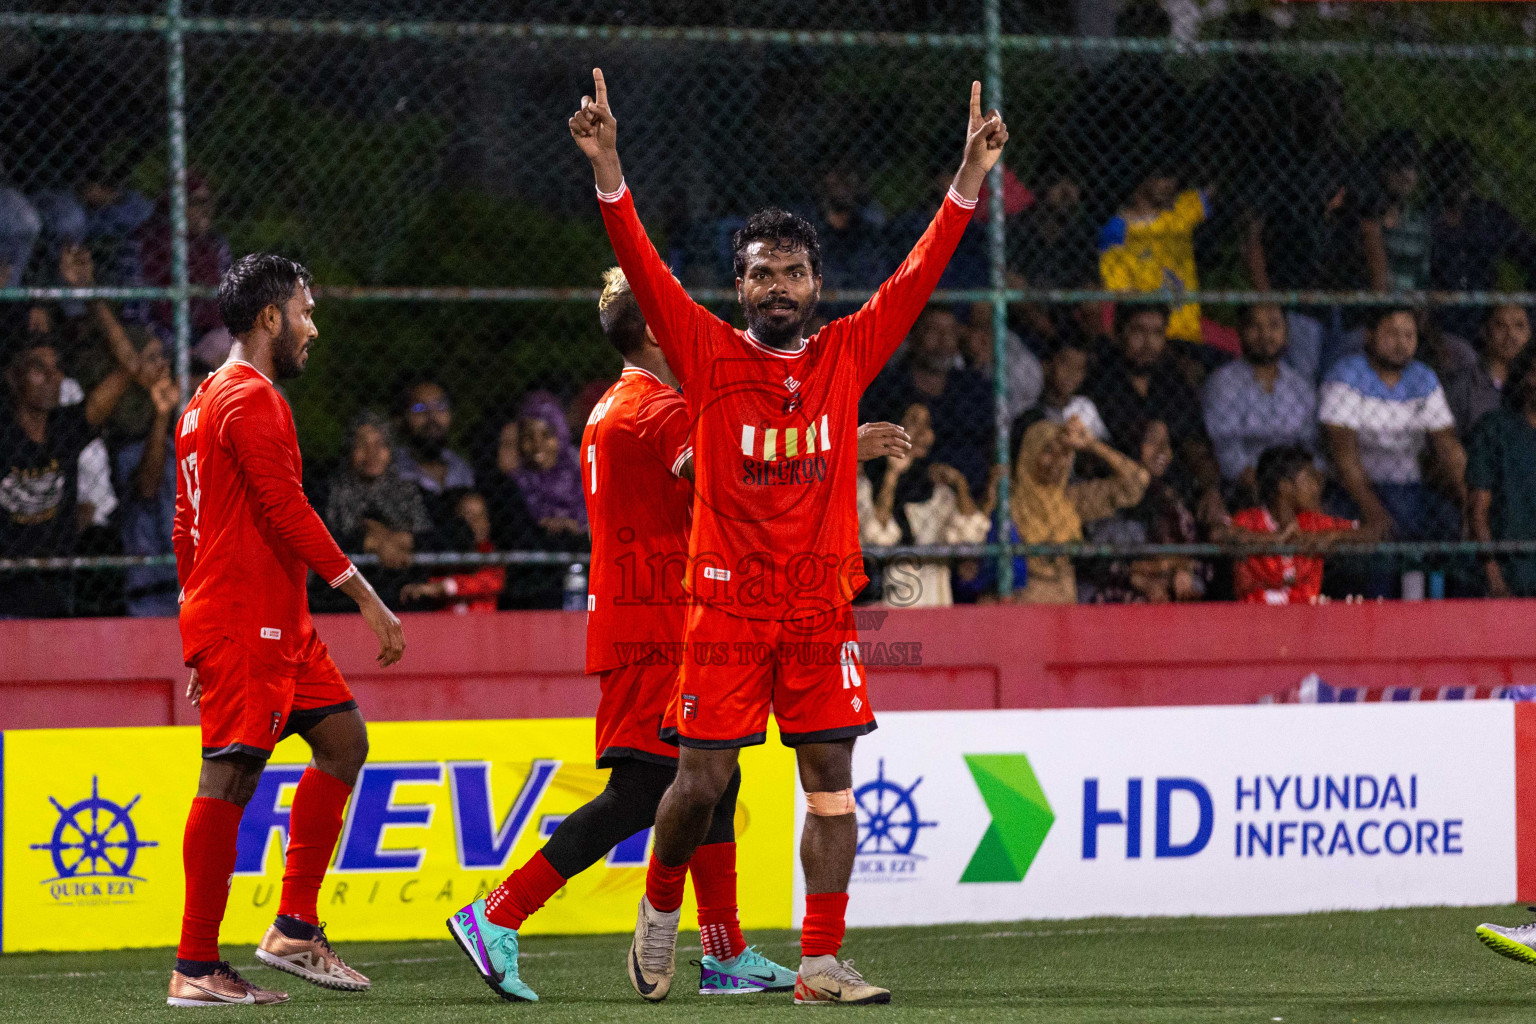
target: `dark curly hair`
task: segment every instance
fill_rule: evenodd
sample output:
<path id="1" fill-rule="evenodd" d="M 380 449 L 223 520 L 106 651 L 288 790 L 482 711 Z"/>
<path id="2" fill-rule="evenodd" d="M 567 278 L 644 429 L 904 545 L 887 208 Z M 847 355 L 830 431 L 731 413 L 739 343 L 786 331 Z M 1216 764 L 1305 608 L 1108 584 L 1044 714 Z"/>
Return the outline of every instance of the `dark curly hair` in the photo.
<path id="1" fill-rule="evenodd" d="M 794 252 L 803 251 L 807 254 L 813 274 L 819 276 L 821 272 L 821 253 L 816 228 L 803 218 L 778 208 L 768 208 L 753 214 L 744 227 L 736 231 L 732 237 L 735 277 L 744 277 L 746 266 L 746 249 L 754 241 L 770 241 L 770 251 Z"/>

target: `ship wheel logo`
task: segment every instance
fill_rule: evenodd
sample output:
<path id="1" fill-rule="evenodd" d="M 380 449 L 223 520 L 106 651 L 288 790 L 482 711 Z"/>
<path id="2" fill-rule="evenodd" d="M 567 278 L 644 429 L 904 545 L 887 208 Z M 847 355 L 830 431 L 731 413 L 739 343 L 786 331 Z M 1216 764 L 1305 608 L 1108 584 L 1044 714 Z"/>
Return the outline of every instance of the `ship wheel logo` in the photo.
<path id="1" fill-rule="evenodd" d="M 130 814 L 143 794 L 134 796 L 125 806 L 100 796 L 97 776 L 93 776 L 91 796 L 66 807 L 50 795 L 49 800 L 59 815 L 49 843 L 31 844 L 31 849 L 50 851 L 56 875 L 47 882 L 78 878 L 105 877 L 144 880 L 132 872 L 140 849 L 158 846 L 158 842 L 141 840 Z"/>
<path id="2" fill-rule="evenodd" d="M 924 779 L 920 776 L 906 788 L 884 777 L 884 758 L 878 762 L 877 777 L 855 790 L 854 797 L 857 809 L 859 834 L 857 853 L 861 855 L 911 855 L 921 829 L 935 827 L 937 822 L 922 820 L 912 795 Z"/>

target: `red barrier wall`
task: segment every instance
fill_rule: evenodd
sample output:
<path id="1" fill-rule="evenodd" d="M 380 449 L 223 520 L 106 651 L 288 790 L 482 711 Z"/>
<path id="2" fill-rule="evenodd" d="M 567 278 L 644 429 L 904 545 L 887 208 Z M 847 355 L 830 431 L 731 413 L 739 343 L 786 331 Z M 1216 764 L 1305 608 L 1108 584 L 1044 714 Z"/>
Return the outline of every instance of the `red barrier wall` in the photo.
<path id="1" fill-rule="evenodd" d="M 869 642 L 920 644 L 921 666 L 871 667 L 868 680 L 875 707 L 888 710 L 1245 703 L 1284 691 L 1314 670 L 1336 685 L 1484 685 L 1536 682 L 1536 632 L 1529 628 L 1532 604 L 1515 601 L 1438 602 L 1281 608 L 1235 605 L 1092 607 L 991 606 L 896 612 L 860 611 L 861 636 Z M 373 638 L 356 616 L 321 617 L 319 627 L 370 719 L 395 720 L 586 716 L 593 712 L 598 694 L 596 682 L 582 673 L 584 614 L 541 612 L 469 616 L 418 614 L 404 617 L 408 648 L 403 663 L 384 671 L 373 663 Z M 193 723 L 197 715 L 180 696 L 186 680 L 173 620 L 87 619 L 0 622 L 0 728 Z"/>

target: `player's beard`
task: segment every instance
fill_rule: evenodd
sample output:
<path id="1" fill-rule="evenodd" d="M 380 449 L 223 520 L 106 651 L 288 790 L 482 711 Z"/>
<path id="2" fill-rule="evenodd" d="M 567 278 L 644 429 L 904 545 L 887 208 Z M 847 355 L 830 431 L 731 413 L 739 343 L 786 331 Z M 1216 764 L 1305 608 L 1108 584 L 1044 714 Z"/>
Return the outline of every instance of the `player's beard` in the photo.
<path id="1" fill-rule="evenodd" d="M 774 318 L 768 311 L 759 306 L 747 305 L 744 309 L 745 318 L 749 329 L 755 338 L 763 344 L 773 348 L 789 349 L 804 336 L 804 329 L 814 315 L 817 302 L 814 296 L 802 306 L 796 303 L 798 316 L 783 320 Z"/>
<path id="2" fill-rule="evenodd" d="M 285 311 L 282 316 L 282 329 L 273 346 L 273 363 L 278 379 L 292 379 L 301 376 L 307 361 L 304 357 L 304 351 L 309 339 L 300 331 L 293 329 Z"/>

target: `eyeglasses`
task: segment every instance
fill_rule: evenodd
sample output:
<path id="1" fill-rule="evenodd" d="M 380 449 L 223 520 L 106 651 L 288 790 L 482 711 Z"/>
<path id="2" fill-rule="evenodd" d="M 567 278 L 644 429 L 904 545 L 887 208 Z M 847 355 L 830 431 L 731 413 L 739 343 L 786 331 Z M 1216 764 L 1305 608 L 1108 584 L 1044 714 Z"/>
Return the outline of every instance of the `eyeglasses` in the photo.
<path id="1" fill-rule="evenodd" d="M 445 399 L 441 399 L 430 402 L 418 402 L 408 407 L 408 412 L 418 414 L 430 412 L 450 412 L 450 403 Z"/>

